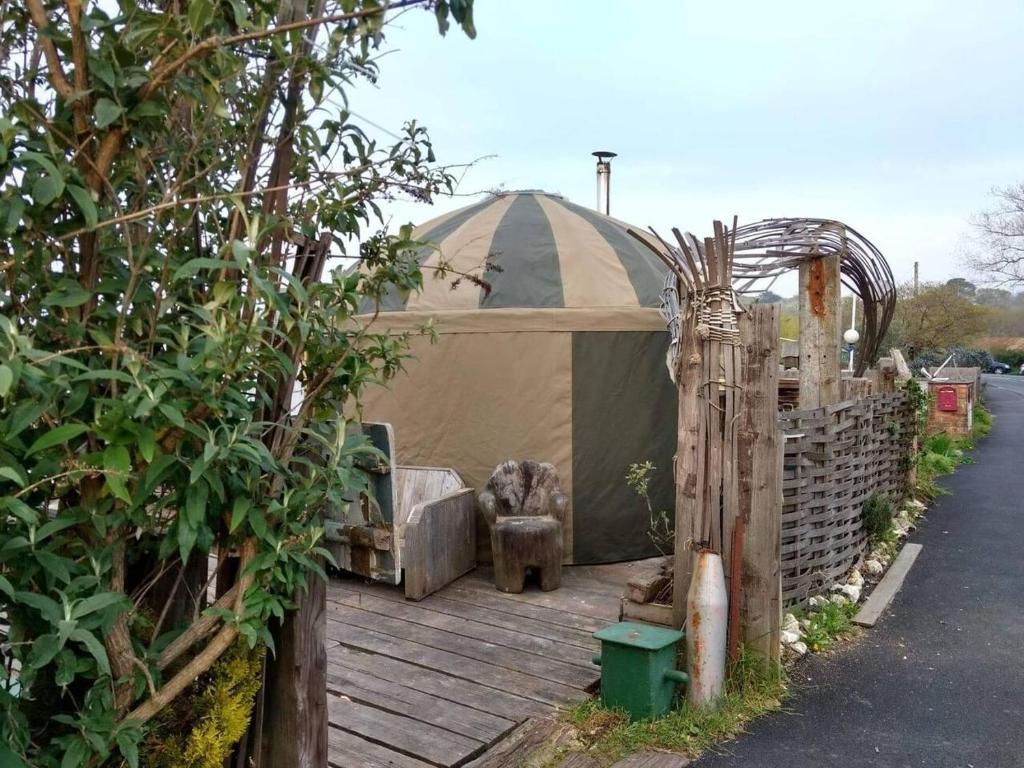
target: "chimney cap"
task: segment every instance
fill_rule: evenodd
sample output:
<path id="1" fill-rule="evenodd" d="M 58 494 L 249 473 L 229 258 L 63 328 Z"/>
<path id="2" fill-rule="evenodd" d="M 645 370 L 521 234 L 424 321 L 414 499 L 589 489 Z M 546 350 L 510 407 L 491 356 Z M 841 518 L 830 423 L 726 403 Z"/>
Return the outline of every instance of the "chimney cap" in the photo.
<path id="1" fill-rule="evenodd" d="M 613 158 L 617 156 L 617 153 L 609 151 L 600 150 L 592 153 L 592 155 L 596 157 L 600 160 L 604 160 Z"/>

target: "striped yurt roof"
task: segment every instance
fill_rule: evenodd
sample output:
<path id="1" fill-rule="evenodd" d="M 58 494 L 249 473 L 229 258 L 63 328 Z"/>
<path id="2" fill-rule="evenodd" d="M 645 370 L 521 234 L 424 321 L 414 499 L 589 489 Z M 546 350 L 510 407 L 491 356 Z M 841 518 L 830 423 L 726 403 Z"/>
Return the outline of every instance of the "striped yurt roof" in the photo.
<path id="1" fill-rule="evenodd" d="M 414 239 L 432 244 L 418 253 L 424 272 L 424 290 L 406 297 L 392 292 L 381 301 L 380 311 L 439 311 L 485 309 L 541 308 L 658 307 L 666 270 L 657 257 L 628 233 L 629 225 L 553 194 L 532 190 L 494 194 L 485 200 L 430 220 L 414 230 Z M 490 287 L 490 292 L 472 281 L 463 279 L 453 287 L 454 275 L 438 279 L 436 267 L 443 263 L 456 273 L 479 275 Z"/>

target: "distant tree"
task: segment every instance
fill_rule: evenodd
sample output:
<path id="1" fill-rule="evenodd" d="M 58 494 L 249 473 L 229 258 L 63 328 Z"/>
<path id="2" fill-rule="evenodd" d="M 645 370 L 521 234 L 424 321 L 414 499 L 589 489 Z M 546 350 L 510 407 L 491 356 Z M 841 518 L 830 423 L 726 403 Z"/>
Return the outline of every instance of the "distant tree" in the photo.
<path id="1" fill-rule="evenodd" d="M 992 193 L 996 201 L 993 207 L 974 216 L 972 222 L 976 235 L 974 247 L 967 253 L 967 264 L 992 284 L 1009 288 L 1024 287 L 1024 182 L 994 189 Z"/>
<path id="2" fill-rule="evenodd" d="M 781 303 L 785 300 L 783 297 L 769 290 L 765 290 L 757 297 L 757 302 L 761 304 L 770 304 Z"/>
<path id="3" fill-rule="evenodd" d="M 1015 296 L 1009 291 L 1005 289 L 995 288 L 980 288 L 976 291 L 975 298 L 975 302 L 983 306 L 994 307 L 1010 307 L 1014 302 Z"/>
<path id="4" fill-rule="evenodd" d="M 985 322 L 988 310 L 959 295 L 956 288 L 941 284 L 925 284 L 920 287 L 916 297 L 910 286 L 901 286 L 893 322 L 890 328 L 890 344 L 916 350 L 937 349 L 941 350 L 957 346 L 967 346 L 968 342 L 986 331 Z"/>
<path id="5" fill-rule="evenodd" d="M 958 296 L 973 300 L 976 296 L 977 288 L 974 283 L 960 277 L 950 279 L 946 282 L 946 286 L 955 291 Z"/>

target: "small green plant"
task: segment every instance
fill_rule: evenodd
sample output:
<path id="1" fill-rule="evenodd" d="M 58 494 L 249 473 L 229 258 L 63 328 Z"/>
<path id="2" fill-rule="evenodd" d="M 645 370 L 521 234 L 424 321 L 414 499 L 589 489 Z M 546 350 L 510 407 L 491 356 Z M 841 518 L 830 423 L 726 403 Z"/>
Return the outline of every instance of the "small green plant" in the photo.
<path id="1" fill-rule="evenodd" d="M 808 615 L 809 626 L 805 627 L 804 640 L 809 650 L 816 652 L 827 650 L 838 640 L 852 634 L 855 630 L 851 620 L 857 611 L 857 605 L 852 603 L 835 603 L 830 601 L 821 606 L 817 611 Z"/>
<path id="2" fill-rule="evenodd" d="M 663 555 L 674 551 L 674 532 L 673 517 L 665 510 L 654 511 L 649 494 L 649 488 L 651 476 L 656 470 L 655 465 L 650 460 L 639 463 L 630 464 L 626 476 L 627 485 L 643 500 L 648 510 L 649 516 L 648 534 L 657 549 Z"/>
<path id="3" fill-rule="evenodd" d="M 890 501 L 885 496 L 878 494 L 872 494 L 865 502 L 862 509 L 862 521 L 864 529 L 872 543 L 880 542 L 891 530 L 893 515 L 893 510 Z"/>
<path id="4" fill-rule="evenodd" d="M 596 699 L 581 703 L 567 712 L 566 719 L 576 727 L 581 746 L 602 765 L 609 765 L 627 755 L 646 749 L 668 750 L 696 757 L 714 745 L 743 731 L 746 724 L 760 715 L 779 709 L 786 691 L 785 671 L 778 665 L 767 668 L 762 658 L 746 649 L 732 671 L 723 696 L 716 706 L 694 708 L 684 701 L 679 708 L 656 720 L 631 722 L 625 713 L 605 708 Z M 566 754 L 564 750 L 556 757 L 560 760 Z"/>

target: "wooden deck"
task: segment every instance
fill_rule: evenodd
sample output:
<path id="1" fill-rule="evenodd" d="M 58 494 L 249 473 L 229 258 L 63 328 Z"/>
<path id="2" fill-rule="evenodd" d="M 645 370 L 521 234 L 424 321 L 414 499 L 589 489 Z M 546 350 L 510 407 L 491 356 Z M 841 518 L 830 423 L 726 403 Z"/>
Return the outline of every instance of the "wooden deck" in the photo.
<path id="1" fill-rule="evenodd" d="M 529 717 L 543 716 L 587 697 L 599 678 L 599 668 L 590 661 L 598 646 L 590 634 L 618 618 L 620 598 L 629 578 L 643 562 L 614 565 L 565 567 L 560 590 L 544 593 L 532 585 L 519 596 L 495 591 L 489 569 L 480 568 L 420 602 L 406 602 L 400 588 L 349 579 L 332 579 L 327 589 L 328 703 L 330 726 L 330 764 L 338 768 L 415 768 L 460 766 L 480 756 Z"/>

